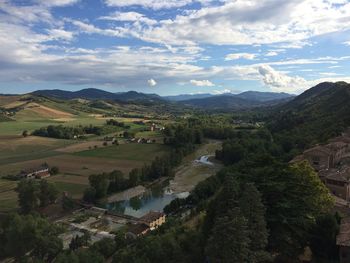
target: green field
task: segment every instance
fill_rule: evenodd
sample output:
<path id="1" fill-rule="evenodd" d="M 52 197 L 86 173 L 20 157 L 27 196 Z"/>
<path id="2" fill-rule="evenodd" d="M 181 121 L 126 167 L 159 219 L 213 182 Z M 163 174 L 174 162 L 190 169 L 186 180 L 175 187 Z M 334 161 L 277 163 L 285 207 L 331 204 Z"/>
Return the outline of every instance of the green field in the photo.
<path id="1" fill-rule="evenodd" d="M 75 153 L 75 155 L 86 157 L 93 157 L 106 158 L 127 160 L 140 161 L 145 161 L 145 162 L 154 160 L 156 156 L 160 156 L 167 152 L 169 148 L 167 146 L 159 144 L 147 144 L 127 143 L 129 144 L 124 144 L 116 146 L 113 146 L 84 151 Z"/>
<path id="2" fill-rule="evenodd" d="M 74 198 L 82 198 L 84 191 L 84 190 L 89 187 L 87 185 L 79 184 L 64 182 L 57 181 L 51 180 L 47 180 L 49 181 L 53 181 L 56 186 L 61 193 L 66 192 L 68 192 L 70 196 L 71 196 Z"/>
<path id="3" fill-rule="evenodd" d="M 17 206 L 17 194 L 14 190 L 17 184 L 17 182 L 0 179 L 0 212 L 5 212 L 14 210 Z"/>
<path id="4" fill-rule="evenodd" d="M 19 122 L 15 121 L 7 122 L 0 122 L 0 135 L 20 135 L 25 130 L 32 131 L 39 128 L 50 125 L 51 124 L 56 125 L 60 123 L 50 120 L 41 120 L 39 121 L 24 121 Z"/>
<path id="5" fill-rule="evenodd" d="M 55 149 L 67 146 L 77 142 L 76 141 L 64 140 L 60 140 L 48 138 L 31 136 L 26 138 L 20 136 L 16 137 L 0 137 L 0 165 L 7 164 L 36 159 L 40 159 L 45 157 L 54 156 L 60 153 L 54 151 Z M 1 170 L 0 174 L 2 174 Z"/>

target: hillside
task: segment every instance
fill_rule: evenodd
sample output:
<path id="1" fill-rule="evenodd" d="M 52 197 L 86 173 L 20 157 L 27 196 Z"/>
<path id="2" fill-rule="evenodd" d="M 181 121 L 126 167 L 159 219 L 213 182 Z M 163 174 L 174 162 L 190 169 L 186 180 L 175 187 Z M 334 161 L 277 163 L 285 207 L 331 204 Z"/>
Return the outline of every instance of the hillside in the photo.
<path id="1" fill-rule="evenodd" d="M 247 99 L 234 95 L 228 94 L 226 95 L 219 95 L 206 98 L 188 100 L 180 102 L 185 105 L 210 110 L 241 110 L 250 109 L 258 107 L 264 107 L 271 106 L 284 103 L 291 98 L 285 98 L 270 100 L 265 100 L 261 98 L 258 100 L 257 98 L 253 99 Z"/>
<path id="2" fill-rule="evenodd" d="M 214 96 L 213 94 L 205 93 L 203 94 L 183 94 L 171 96 L 164 96 L 163 98 L 167 100 L 176 102 L 189 100 L 194 99 L 199 99 L 206 98 Z"/>
<path id="3" fill-rule="evenodd" d="M 188 100 L 181 102 L 187 105 L 207 109 L 245 109 L 260 105 L 260 103 L 255 101 L 251 101 L 235 97 L 236 96 L 228 95 L 219 95 L 221 96 L 216 96 L 200 99 L 196 99 Z"/>
<path id="4" fill-rule="evenodd" d="M 278 135 L 278 139 L 285 140 L 283 144 L 286 150 L 294 146 L 300 149 L 308 147 L 316 142 L 324 142 L 330 138 L 338 135 L 346 128 L 350 126 L 350 84 L 343 82 L 332 83 L 326 82 L 318 85 L 306 91 L 291 101 L 283 105 L 276 108 L 274 112 L 269 125 L 272 131 Z M 288 141 L 284 138 L 289 138 Z"/>
<path id="5" fill-rule="evenodd" d="M 141 93 L 134 91 L 123 92 L 119 93 L 115 93 L 109 92 L 102 90 L 90 88 L 91 89 L 85 89 L 78 91 L 49 90 L 39 90 L 32 93 L 32 95 L 41 96 L 52 98 L 63 99 L 76 99 L 99 100 L 113 100 L 121 102 L 148 101 L 152 102 L 153 101 L 157 101 L 162 100 L 161 97 L 155 94 L 147 94 Z"/>
<path id="6" fill-rule="evenodd" d="M 249 100 L 263 102 L 273 101 L 285 99 L 290 99 L 294 97 L 294 95 L 286 93 L 265 92 L 251 91 L 248 91 L 235 95 L 235 97 L 244 99 Z"/>

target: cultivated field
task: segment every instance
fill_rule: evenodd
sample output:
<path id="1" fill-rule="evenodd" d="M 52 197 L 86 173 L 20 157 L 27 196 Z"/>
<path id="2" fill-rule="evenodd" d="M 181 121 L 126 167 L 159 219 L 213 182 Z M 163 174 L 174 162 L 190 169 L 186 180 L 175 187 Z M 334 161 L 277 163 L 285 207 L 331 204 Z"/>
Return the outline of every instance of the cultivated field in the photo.
<path id="1" fill-rule="evenodd" d="M 105 147 L 81 152 L 75 153 L 75 155 L 85 157 L 93 157 L 114 159 L 134 161 L 141 161 L 145 162 L 154 160 L 156 156 L 160 156 L 167 152 L 168 147 L 160 144 L 147 144 L 127 143 L 129 144 L 124 144 L 116 146 Z"/>

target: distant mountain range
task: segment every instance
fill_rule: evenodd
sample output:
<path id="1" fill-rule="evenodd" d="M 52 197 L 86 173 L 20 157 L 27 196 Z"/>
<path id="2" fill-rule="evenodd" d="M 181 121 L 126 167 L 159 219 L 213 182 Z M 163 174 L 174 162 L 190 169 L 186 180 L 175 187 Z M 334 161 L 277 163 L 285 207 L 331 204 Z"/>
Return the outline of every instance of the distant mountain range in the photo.
<path id="1" fill-rule="evenodd" d="M 294 95 L 286 93 L 263 92 L 254 91 L 248 91 L 237 94 L 227 93 L 218 95 L 214 94 L 207 93 L 201 94 L 184 94 L 172 96 L 166 96 L 162 98 L 164 98 L 171 101 L 185 101 L 197 99 L 203 99 L 212 97 L 216 97 L 221 98 L 231 96 L 229 97 L 234 97 L 243 99 L 251 101 L 259 101 L 261 102 L 270 101 L 289 98 L 294 96 Z"/>
<path id="2" fill-rule="evenodd" d="M 92 100 L 112 100 L 122 102 L 144 102 L 151 103 L 160 102 L 164 103 L 169 102 L 178 102 L 190 106 L 208 109 L 242 109 L 267 105 L 276 104 L 285 100 L 292 98 L 294 95 L 283 93 L 263 92 L 249 91 L 238 94 L 225 94 L 221 95 L 205 94 L 196 94 L 194 95 L 186 94 L 174 96 L 166 96 L 162 97 L 156 94 L 147 94 L 133 91 L 114 93 L 92 88 L 73 92 L 74 91 L 52 90 L 39 90 L 32 93 L 33 95 L 49 97 L 61 99 L 76 99 L 78 98 Z"/>
<path id="3" fill-rule="evenodd" d="M 294 95 L 289 94 L 285 93 L 261 92 L 252 91 L 248 91 L 238 94 L 232 94 L 214 95 L 209 97 L 198 99 L 193 99 L 181 101 L 186 105 L 208 109 L 246 109 L 254 107 L 267 106 L 275 105 L 281 103 L 285 102 L 294 98 Z"/>
<path id="4" fill-rule="evenodd" d="M 30 93 L 37 96 L 42 96 L 61 99 L 76 99 L 81 98 L 79 99 L 96 100 L 111 100 L 123 102 L 145 101 L 150 102 L 163 100 L 159 95 L 153 94 L 147 94 L 141 93 L 134 91 L 123 92 L 119 93 L 115 93 L 109 92 L 102 90 L 90 88 L 91 89 L 84 89 L 79 91 L 75 91 L 52 90 L 40 90 Z"/>
<path id="5" fill-rule="evenodd" d="M 199 99 L 206 98 L 214 96 L 213 94 L 205 93 L 201 94 L 183 94 L 171 96 L 164 96 L 163 98 L 170 101 L 174 101 L 176 102 L 189 100 L 194 99 Z"/>

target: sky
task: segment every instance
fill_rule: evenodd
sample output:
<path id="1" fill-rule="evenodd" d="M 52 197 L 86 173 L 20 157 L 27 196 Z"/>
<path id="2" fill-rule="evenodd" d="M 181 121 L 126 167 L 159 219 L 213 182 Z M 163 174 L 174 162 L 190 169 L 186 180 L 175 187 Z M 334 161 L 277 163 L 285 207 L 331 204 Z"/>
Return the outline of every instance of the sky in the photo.
<path id="1" fill-rule="evenodd" d="M 210 93 L 215 94 L 236 93 L 248 90 L 299 93 L 323 81 L 350 81 L 350 1 L 346 0 L 11 0 L 0 0 L 0 93 L 24 93 L 40 89 L 51 89 L 78 90 L 86 88 L 97 88 L 115 92 L 133 90 L 164 95 Z"/>

